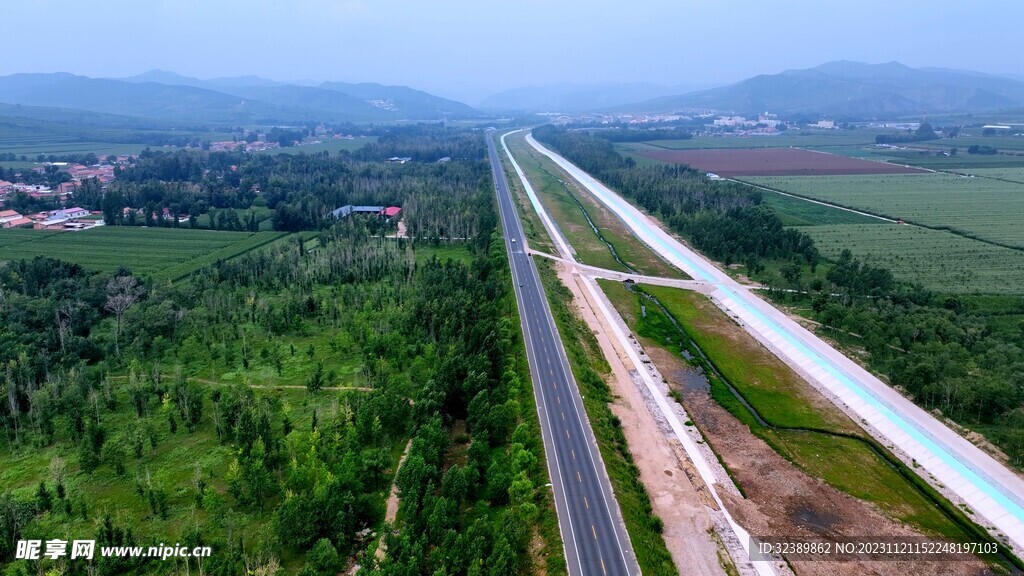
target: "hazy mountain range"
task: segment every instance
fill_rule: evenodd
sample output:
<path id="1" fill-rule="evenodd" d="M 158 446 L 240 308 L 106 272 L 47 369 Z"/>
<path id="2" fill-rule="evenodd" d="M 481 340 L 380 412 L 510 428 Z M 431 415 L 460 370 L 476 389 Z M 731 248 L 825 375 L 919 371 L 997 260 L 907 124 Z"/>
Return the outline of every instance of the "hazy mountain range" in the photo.
<path id="1" fill-rule="evenodd" d="M 456 101 L 403 86 L 388 86 L 374 83 L 314 82 L 281 82 L 253 76 L 201 80 L 159 70 L 121 79 L 99 79 L 65 73 L 21 74 L 0 77 L 0 103 L 23 107 L 15 114 L 10 106 L 2 107 L 6 114 L 39 119 L 76 117 L 69 110 L 135 118 L 157 123 L 255 124 L 292 124 L 318 121 L 353 122 L 435 121 L 445 119 L 487 118 L 488 114 L 518 111 L 553 111 L 569 113 L 585 111 L 667 113 L 699 109 L 750 114 L 767 111 L 788 115 L 827 115 L 839 118 L 892 117 L 950 112 L 975 112 L 1024 107 L 1024 81 L 970 71 L 935 68 L 911 68 L 896 62 L 874 65 L 839 60 L 811 68 L 753 77 L 735 84 L 694 91 L 698 86 L 627 83 L 559 84 L 506 90 L 488 97 L 479 105 L 486 113 Z M 33 111 L 25 107 L 44 107 Z"/>
<path id="2" fill-rule="evenodd" d="M 503 91 L 486 98 L 478 105 L 481 109 L 491 111 L 507 111 L 562 112 L 567 113 L 587 111 L 612 107 L 666 96 L 682 94 L 709 87 L 705 85 L 677 85 L 671 86 L 642 82 L 621 83 L 613 82 L 583 84 L 561 83 L 543 86 L 536 86 L 516 88 Z"/>
<path id="3" fill-rule="evenodd" d="M 945 112 L 975 112 L 1019 107 L 1024 106 L 1024 81 L 975 72 L 937 68 L 911 68 L 897 62 L 873 65 L 847 61 L 835 61 L 809 69 L 789 70 L 775 75 L 761 75 L 730 85 L 681 95 L 660 97 L 643 102 L 615 107 L 619 111 L 648 112 L 666 112 L 699 109 L 753 113 L 767 111 L 786 114 L 821 114 L 855 117 L 880 117 Z"/>
<path id="4" fill-rule="evenodd" d="M 422 121 L 480 117 L 482 113 L 464 104 L 403 86 L 388 86 L 377 84 L 350 84 L 326 82 L 316 86 L 304 86 L 273 81 L 254 76 L 201 80 L 163 71 L 151 71 L 136 77 L 121 79 L 98 79 L 64 73 L 40 74 L 16 74 L 0 78 L 0 103 L 73 109 L 170 121 L 242 124 L 247 123 L 290 123 L 312 121 L 388 122 L 406 120 Z"/>

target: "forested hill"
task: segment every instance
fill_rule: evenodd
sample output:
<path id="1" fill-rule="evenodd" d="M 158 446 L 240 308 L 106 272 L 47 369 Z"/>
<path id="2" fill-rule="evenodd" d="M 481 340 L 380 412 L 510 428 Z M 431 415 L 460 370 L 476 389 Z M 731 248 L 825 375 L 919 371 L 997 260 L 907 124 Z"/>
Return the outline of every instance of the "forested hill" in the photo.
<path id="1" fill-rule="evenodd" d="M 320 86 L 301 86 L 270 82 L 257 78 L 240 78 L 221 81 L 203 81 L 167 73 L 157 73 L 129 80 L 98 79 L 64 73 L 47 74 L 17 74 L 0 77 L 0 103 L 72 109 L 169 121 L 234 125 L 251 123 L 290 124 L 324 121 L 329 122 L 387 122 L 477 118 L 485 115 L 464 104 L 405 87 L 364 84 L 326 83 Z"/>
<path id="2" fill-rule="evenodd" d="M 691 109 L 708 109 L 754 114 L 766 111 L 789 114 L 822 114 L 843 117 L 889 117 L 901 115 L 957 111 L 972 112 L 1018 107 L 1024 104 L 1024 82 L 985 74 L 939 69 L 914 69 L 895 62 L 874 65 L 842 61 L 827 63 L 811 69 L 789 70 L 776 74 L 756 76 L 732 85 L 686 94 L 658 98 L 619 107 L 623 111 L 667 112 Z"/>

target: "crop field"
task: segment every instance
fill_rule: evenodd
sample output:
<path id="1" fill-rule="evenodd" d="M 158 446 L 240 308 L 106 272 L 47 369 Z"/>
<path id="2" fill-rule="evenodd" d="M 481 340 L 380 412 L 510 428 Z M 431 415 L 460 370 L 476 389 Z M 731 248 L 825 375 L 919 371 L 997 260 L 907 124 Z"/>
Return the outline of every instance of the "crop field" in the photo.
<path id="1" fill-rule="evenodd" d="M 1021 231 L 1020 221 L 1024 211 L 1024 184 L 981 178 L 972 178 L 943 173 L 923 174 L 786 177 L 751 177 L 743 180 L 774 189 L 892 218 L 902 218 L 906 221 L 930 227 L 948 229 L 961 234 L 1009 246 L 1024 247 L 1024 235 Z"/>
<path id="2" fill-rule="evenodd" d="M 977 128 L 963 129 L 960 136 L 954 139 L 943 139 L 939 140 L 922 142 L 922 144 L 927 146 L 950 147 L 958 147 L 961 152 L 965 151 L 967 147 L 972 145 L 989 146 L 1001 150 L 1020 151 L 1024 151 L 1024 136 L 1001 135 L 991 136 L 980 136 L 981 129 Z M 969 130 L 972 134 L 965 133 Z"/>
<path id="3" fill-rule="evenodd" d="M 94 153 L 98 156 L 139 154 L 147 145 L 139 143 L 133 144 L 127 144 L 103 142 L 55 142 L 51 143 L 37 142 L 28 144 L 22 143 L 9 142 L 5 139 L 0 145 L 0 152 L 6 153 L 11 152 L 20 156 L 25 155 L 29 160 L 33 160 L 40 154 L 57 155 Z"/>
<path id="4" fill-rule="evenodd" d="M 87 268 L 108 272 L 124 266 L 141 275 L 148 275 L 161 280 L 178 279 L 220 259 L 229 259 L 280 238 L 286 234 L 275 232 L 220 232 L 178 229 L 122 227 L 102 227 L 78 232 L 62 232 L 27 230 L 0 230 L 0 247 L 4 260 L 46 256 L 79 264 Z"/>
<path id="5" fill-rule="evenodd" d="M 1024 183 L 1024 166 L 1020 167 L 1014 168 L 971 168 L 964 170 L 964 173 L 975 175 L 980 177 Z"/>
<path id="6" fill-rule="evenodd" d="M 876 218 L 832 207 L 814 203 L 798 198 L 789 197 L 771 192 L 762 192 L 762 204 L 773 208 L 780 218 L 784 226 L 812 226 L 842 224 L 870 224 L 883 222 Z"/>
<path id="7" fill-rule="evenodd" d="M 689 165 L 700 170 L 716 173 L 722 176 L 817 175 L 876 174 L 899 174 L 921 172 L 921 170 L 888 163 L 869 161 L 851 157 L 791 148 L 768 148 L 762 149 L 708 150 L 650 150 L 635 153 L 657 160 Z"/>
<path id="8" fill-rule="evenodd" d="M 785 147 L 832 146 L 861 145 L 874 144 L 876 135 L 885 131 L 867 130 L 839 130 L 797 131 L 793 130 L 774 135 L 736 136 L 705 136 L 682 140 L 655 140 L 642 143 L 652 147 L 672 150 L 695 149 L 747 148 Z"/>
<path id="9" fill-rule="evenodd" d="M 876 148 L 873 144 L 869 145 L 862 144 L 860 145 L 826 146 L 807 146 L 802 148 L 809 150 L 824 152 L 838 155 L 871 160 L 878 162 L 884 162 L 895 158 L 889 153 L 889 149 L 880 148 Z"/>
<path id="10" fill-rule="evenodd" d="M 28 161 L 33 161 L 38 154 L 57 155 L 92 152 L 100 156 L 127 154 L 137 154 L 148 146 L 143 141 L 156 135 L 168 133 L 146 130 L 138 130 L 69 125 L 51 122 L 42 122 L 18 118 L 11 119 L 0 116 L 0 153 L 13 153 L 20 157 L 24 155 Z M 232 138 L 232 133 L 177 131 L 172 135 L 193 137 L 214 141 Z M 151 149 L 161 149 L 161 146 L 151 145 Z"/>
<path id="11" fill-rule="evenodd" d="M 892 161 L 934 170 L 948 170 L 959 171 L 972 168 L 999 168 L 1024 166 L 1024 152 L 1008 152 L 991 155 L 975 154 L 968 154 L 965 149 L 959 148 L 958 154 L 954 156 L 947 156 L 935 155 L 936 150 L 950 151 L 948 147 L 926 149 L 924 150 L 886 150 L 882 153 Z"/>
<path id="12" fill-rule="evenodd" d="M 1024 288 L 1024 252 L 989 244 L 944 231 L 894 224 L 878 223 L 811 226 L 800 228 L 812 237 L 816 245 L 826 257 L 835 258 L 846 248 L 866 262 L 889 269 L 899 279 L 919 283 L 936 292 L 951 292 L 974 294 L 1020 294 Z"/>

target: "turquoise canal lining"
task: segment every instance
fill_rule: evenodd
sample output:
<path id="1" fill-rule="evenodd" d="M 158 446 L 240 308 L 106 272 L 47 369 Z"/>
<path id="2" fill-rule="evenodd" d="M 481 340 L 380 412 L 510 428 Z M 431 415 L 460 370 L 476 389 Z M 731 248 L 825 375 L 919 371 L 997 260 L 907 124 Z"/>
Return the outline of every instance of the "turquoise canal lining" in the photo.
<path id="1" fill-rule="evenodd" d="M 722 285 L 672 246 L 667 244 L 655 234 L 651 234 L 655 242 L 687 265 L 700 279 L 716 285 L 747 311 L 752 314 L 823 369 L 838 380 L 895 425 L 999 504 L 1019 520 L 1024 520 L 1024 508 L 1017 496 L 1006 493 L 1004 488 L 986 474 L 968 467 L 950 454 L 948 449 L 926 432 L 899 416 L 896 410 L 857 383 L 840 369 L 822 357 L 761 313 L 740 299 L 734 291 Z M 590 189 L 607 204 L 614 204 L 620 216 L 635 230 L 643 230 L 643 225 L 635 220 L 630 210 L 624 207 L 618 198 L 609 198 L 596 189 Z M 596 184 L 596 179 L 586 176 Z"/>

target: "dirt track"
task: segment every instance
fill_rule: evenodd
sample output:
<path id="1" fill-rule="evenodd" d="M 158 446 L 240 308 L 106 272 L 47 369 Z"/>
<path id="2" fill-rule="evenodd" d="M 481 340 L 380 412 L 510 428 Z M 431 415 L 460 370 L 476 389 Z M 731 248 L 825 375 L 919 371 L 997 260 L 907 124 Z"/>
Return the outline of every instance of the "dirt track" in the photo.
<path id="1" fill-rule="evenodd" d="M 826 175 L 881 174 L 926 173 L 926 170 L 884 162 L 877 162 L 832 154 L 792 148 L 769 148 L 761 149 L 666 150 L 645 150 L 636 154 L 665 162 L 688 165 L 703 171 L 711 172 L 724 177 L 743 176 Z"/>

